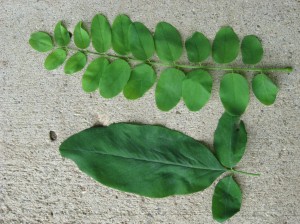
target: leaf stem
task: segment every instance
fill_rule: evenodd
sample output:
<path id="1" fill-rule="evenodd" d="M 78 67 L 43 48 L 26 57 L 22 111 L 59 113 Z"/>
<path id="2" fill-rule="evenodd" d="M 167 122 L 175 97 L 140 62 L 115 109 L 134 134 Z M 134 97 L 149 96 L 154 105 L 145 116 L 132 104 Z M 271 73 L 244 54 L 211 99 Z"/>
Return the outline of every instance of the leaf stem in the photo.
<path id="1" fill-rule="evenodd" d="M 260 176 L 260 174 L 258 173 L 253 173 L 237 170 L 236 170 L 232 168 L 228 170 L 233 173 L 238 173 L 250 176 Z"/>

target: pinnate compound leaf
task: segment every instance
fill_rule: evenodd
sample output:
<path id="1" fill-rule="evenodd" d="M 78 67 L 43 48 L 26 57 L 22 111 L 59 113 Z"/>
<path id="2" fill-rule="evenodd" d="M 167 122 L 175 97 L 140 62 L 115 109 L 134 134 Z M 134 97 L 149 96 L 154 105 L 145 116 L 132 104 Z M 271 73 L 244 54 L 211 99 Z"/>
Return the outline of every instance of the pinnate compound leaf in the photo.
<path id="1" fill-rule="evenodd" d="M 45 52 L 49 51 L 53 49 L 53 43 L 52 39 L 50 35 L 44 32 L 35 32 L 33 33 L 32 33 L 29 40 L 29 45 L 30 43 L 31 47 L 37 51 L 41 52 Z"/>
<path id="2" fill-rule="evenodd" d="M 130 192 L 149 197 L 158 198 L 174 195 L 178 195 L 187 194 L 203 190 L 211 185 L 214 180 L 226 171 L 220 164 L 210 150 L 194 139 L 182 133 L 160 126 L 119 123 L 104 127 L 94 127 L 78 133 L 70 137 L 61 144 L 60 148 L 60 152 L 62 156 L 73 160 L 82 171 L 104 185 L 118 189 L 123 191 Z"/>
<path id="3" fill-rule="evenodd" d="M 232 176 L 227 176 L 225 177 L 219 181 L 215 188 L 212 201 L 212 209 L 213 217 L 216 221 L 221 222 L 223 222 L 227 220 L 240 211 L 242 200 L 242 193 L 239 186 L 235 181 Z"/>
<path id="4" fill-rule="evenodd" d="M 249 88 L 247 80 L 241 75 L 236 73 L 228 73 L 223 76 L 221 80 L 220 89 L 220 98 L 223 105 L 226 111 L 231 115 L 235 116 L 239 116 L 244 113 L 248 105 L 249 101 Z"/>
<path id="5" fill-rule="evenodd" d="M 53 70 L 57 68 L 62 65 L 65 61 L 67 56 L 67 54 L 66 50 L 58 48 L 48 55 L 46 59 L 45 58 L 44 67 L 48 70 Z"/>
<path id="6" fill-rule="evenodd" d="M 202 33 L 198 32 L 195 32 L 191 37 L 186 40 L 185 45 L 187 53 L 188 58 L 190 62 L 195 62 L 193 63 L 201 62 L 208 58 L 210 56 L 211 52 L 211 46 L 209 41 L 207 37 L 205 37 Z"/>
<path id="7" fill-rule="evenodd" d="M 211 95 L 211 92 L 213 80 L 210 74 L 206 71 L 199 69 L 189 72 L 183 82 L 182 89 L 182 93 L 183 99 L 186 105 L 190 111 L 197 111 L 201 109 L 208 101 Z"/>
<path id="8" fill-rule="evenodd" d="M 64 68 L 64 72 L 67 74 L 72 74 L 77 72 L 83 69 L 85 66 L 87 62 L 87 58 L 85 54 L 79 51 L 73 55 L 67 60 L 65 65 Z"/>
<path id="9" fill-rule="evenodd" d="M 212 51 L 213 59 L 214 59 L 216 63 L 229 63 L 235 60 L 238 55 L 239 49 L 239 39 L 238 37 L 232 28 L 228 26 L 224 27 L 222 27 L 217 33 L 213 42 Z"/>
<path id="10" fill-rule="evenodd" d="M 88 32 L 84 27 L 82 22 L 80 22 L 75 26 L 74 33 L 74 39 L 75 45 L 79 48 L 84 49 L 88 47 L 90 43 L 90 37 Z"/>
<path id="11" fill-rule="evenodd" d="M 216 130 L 214 134 L 214 148 L 218 159 L 223 166 L 230 168 L 234 168 L 243 156 L 246 148 L 247 138 L 247 134 L 244 123 L 240 119 L 238 116 L 232 116 L 225 112 L 220 119 Z"/>
<path id="12" fill-rule="evenodd" d="M 265 105 L 270 105 L 274 103 L 278 92 L 279 90 L 278 88 L 267 75 L 263 74 L 259 74 L 255 76 L 252 81 L 252 87 L 254 94 L 259 101 Z"/>
<path id="13" fill-rule="evenodd" d="M 59 21 L 55 27 L 54 32 L 54 36 L 55 42 L 56 42 L 58 46 L 63 46 L 61 47 L 67 46 L 70 42 L 71 39 L 69 31 L 66 28 L 62 23 L 62 21 Z"/>
<path id="14" fill-rule="evenodd" d="M 92 44 L 96 51 L 102 53 L 107 51 L 111 46 L 111 30 L 110 25 L 106 17 L 100 14 L 98 14 L 92 19 L 91 28 L 91 32 Z"/>
<path id="15" fill-rule="evenodd" d="M 156 78 L 156 75 L 152 67 L 146 64 L 140 64 L 135 67 L 131 72 L 130 78 L 123 91 L 124 95 L 127 99 L 131 99 L 131 100 L 140 98 L 141 97 L 152 87 L 155 82 Z"/>
<path id="16" fill-rule="evenodd" d="M 157 84 L 155 94 L 156 104 L 159 109 L 163 111 L 168 111 L 175 107 L 177 105 L 181 98 L 182 94 L 182 83 L 185 77 L 185 74 L 181 71 L 177 69 L 173 68 L 169 68 L 164 70 L 161 74 Z"/>
<path id="17" fill-rule="evenodd" d="M 146 26 L 139 22 L 135 22 L 130 25 L 128 36 L 129 40 L 129 42 L 130 50 L 135 58 L 142 60 L 146 60 L 153 56 L 155 50 L 153 38 L 151 34 L 151 33 Z"/>
<path id="18" fill-rule="evenodd" d="M 164 62 L 172 62 L 177 61 L 180 57 L 182 53 L 183 49 L 182 43 L 181 36 L 177 29 L 175 27 L 168 23 L 164 22 L 161 22 L 157 24 L 155 31 L 154 37 L 157 54 L 160 60 Z"/>
<path id="19" fill-rule="evenodd" d="M 242 60 L 244 64 L 255 64 L 260 62 L 263 56 L 263 49 L 262 44 L 258 37 L 254 35 L 249 35 L 244 37 L 241 44 Z"/>
<path id="20" fill-rule="evenodd" d="M 109 61 L 105 58 L 101 58 L 101 57 L 93 60 L 88 66 L 82 78 L 82 87 L 85 92 L 92 92 L 99 88 L 101 76 L 102 76 L 106 67 L 109 63 Z"/>
<path id="21" fill-rule="evenodd" d="M 107 66 L 106 67 L 102 76 L 100 80 L 100 86 L 99 84 L 100 91 L 100 95 L 105 98 L 111 98 L 117 96 L 123 89 L 127 83 L 130 77 L 130 74 L 131 70 L 129 64 L 125 61 L 121 59 L 117 59 Z"/>

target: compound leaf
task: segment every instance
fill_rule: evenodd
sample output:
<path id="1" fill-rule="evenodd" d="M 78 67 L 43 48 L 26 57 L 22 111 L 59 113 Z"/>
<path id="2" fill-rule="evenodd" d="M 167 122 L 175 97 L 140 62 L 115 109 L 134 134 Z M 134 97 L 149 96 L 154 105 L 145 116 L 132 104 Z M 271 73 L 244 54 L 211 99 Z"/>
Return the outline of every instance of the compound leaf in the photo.
<path id="1" fill-rule="evenodd" d="M 53 43 L 52 39 L 50 35 L 44 32 L 35 32 L 33 33 L 32 33 L 29 40 L 29 45 L 30 43 L 31 47 L 37 51 L 41 52 L 45 52 L 49 51 L 53 49 Z"/>
<path id="2" fill-rule="evenodd" d="M 88 32 L 84 27 L 82 22 L 80 22 L 75 26 L 74 33 L 74 39 L 75 45 L 79 48 L 84 49 L 88 47 L 90 43 L 90 37 Z"/>
<path id="3" fill-rule="evenodd" d="M 210 56 L 211 52 L 211 46 L 209 41 L 207 37 L 205 37 L 202 33 L 198 32 L 195 32 L 191 37 L 186 40 L 185 45 L 189 61 L 194 62 L 194 63 L 201 62 L 208 58 Z"/>
<path id="4" fill-rule="evenodd" d="M 102 53 L 107 51 L 111 46 L 111 30 L 110 25 L 107 19 L 104 15 L 98 14 L 94 16 L 93 20 L 92 18 L 91 28 L 91 32 L 92 44 L 96 51 Z"/>
<path id="5" fill-rule="evenodd" d="M 67 55 L 67 54 L 66 50 L 58 48 L 48 55 L 46 59 L 45 58 L 44 67 L 48 70 L 53 70 L 57 68 L 65 62 Z"/>
<path id="6" fill-rule="evenodd" d="M 71 37 L 70 39 L 70 34 L 68 30 L 66 28 L 62 23 L 62 21 L 61 21 L 57 23 L 54 30 L 54 38 L 57 44 L 58 45 L 63 47 L 68 45 L 70 43 Z"/>
<path id="7" fill-rule="evenodd" d="M 249 35 L 244 37 L 241 44 L 242 60 L 244 64 L 255 64 L 260 62 L 263 56 L 263 49 L 261 41 L 259 40 L 257 36 L 253 35 Z"/>
<path id="8" fill-rule="evenodd" d="M 85 66 L 87 62 L 87 58 L 85 54 L 79 51 L 73 55 L 67 60 L 65 65 L 64 68 L 64 72 L 67 74 L 72 74 L 77 72 L 83 69 Z"/>

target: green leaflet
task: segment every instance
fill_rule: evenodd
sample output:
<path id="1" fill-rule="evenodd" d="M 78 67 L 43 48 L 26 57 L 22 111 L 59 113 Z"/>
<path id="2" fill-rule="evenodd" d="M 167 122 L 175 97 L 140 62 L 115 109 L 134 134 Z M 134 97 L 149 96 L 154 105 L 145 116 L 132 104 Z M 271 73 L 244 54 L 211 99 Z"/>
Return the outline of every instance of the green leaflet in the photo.
<path id="1" fill-rule="evenodd" d="M 270 78 L 264 74 L 259 74 L 255 76 L 252 81 L 252 88 L 255 95 L 258 100 L 265 105 L 270 105 L 274 103 L 278 92 L 279 91 L 278 87 L 274 84 Z"/>
<path id="2" fill-rule="evenodd" d="M 128 36 L 130 50 L 135 58 L 142 60 L 146 60 L 153 56 L 155 50 L 153 38 L 150 32 L 146 26 L 139 22 L 135 22 L 130 25 Z"/>
<path id="3" fill-rule="evenodd" d="M 238 116 L 231 116 L 225 112 L 220 119 L 216 130 L 214 134 L 214 148 L 218 159 L 223 166 L 230 168 L 234 168 L 243 156 L 246 148 L 247 138 L 247 134 L 244 123 L 240 119 Z"/>
<path id="4" fill-rule="evenodd" d="M 155 94 L 156 104 L 159 109 L 163 111 L 168 111 L 170 110 L 177 105 L 181 98 L 182 94 L 182 83 L 185 77 L 184 73 L 181 71 L 177 69 L 173 68 L 169 68 L 164 70 L 161 74 L 156 87 Z"/>
<path id="5" fill-rule="evenodd" d="M 157 24 L 155 31 L 154 37 L 157 54 L 160 60 L 164 62 L 172 62 L 177 61 L 180 57 L 182 53 L 183 49 L 182 43 L 181 36 L 177 29 L 175 27 L 168 23 L 164 22 L 161 22 Z"/>
<path id="6" fill-rule="evenodd" d="M 142 97 L 153 85 L 156 79 L 156 75 L 152 67 L 146 64 L 139 64 L 132 70 L 129 81 L 128 82 L 124 88 L 123 92 L 125 97 L 132 100 L 135 99 Z"/>
<path id="7" fill-rule="evenodd" d="M 106 67 L 109 63 L 109 61 L 105 58 L 99 57 L 101 58 L 97 58 L 92 61 L 87 68 L 82 78 L 82 87 L 85 92 L 92 92 L 99 88 L 100 80 L 101 77 Z"/>
<path id="8" fill-rule="evenodd" d="M 227 220 L 240 211 L 240 209 L 242 201 L 242 193 L 239 186 L 238 185 L 234 180 L 232 176 L 227 176 L 225 177 L 219 181 L 215 188 L 212 201 L 212 209 L 213 217 L 216 221 L 221 222 L 223 222 Z"/>
<path id="9" fill-rule="evenodd" d="M 56 42 L 58 46 L 62 46 L 62 47 L 66 46 L 70 43 L 71 37 L 70 39 L 70 34 L 66 28 L 62 23 L 62 21 L 59 21 L 55 27 L 54 32 L 54 36 L 55 42 Z"/>
<path id="10" fill-rule="evenodd" d="M 116 52 L 121 55 L 127 55 L 130 51 L 128 36 L 128 34 L 129 28 L 132 22 L 128 16 L 121 14 L 123 15 L 118 15 L 115 19 L 112 26 L 112 46 L 115 52 Z"/>
<path id="11" fill-rule="evenodd" d="M 41 52 L 45 52 L 49 51 L 53 49 L 53 43 L 50 35 L 44 32 L 36 32 L 32 33 L 29 40 L 29 45 L 30 43 L 31 47 L 37 51 Z"/>
<path id="12" fill-rule="evenodd" d="M 149 197 L 158 198 L 165 197 L 171 195 L 178 195 L 187 194 L 203 190 L 212 184 L 216 178 L 226 171 L 220 164 L 211 152 L 203 145 L 189 136 L 181 133 L 161 126 L 120 123 L 104 127 L 94 127 L 83 131 L 70 137 L 61 144 L 60 149 L 61 156 L 71 159 L 78 165 L 79 169 L 103 184 L 123 191 L 130 192 Z"/>
<path id="13" fill-rule="evenodd" d="M 211 95 L 212 83 L 213 82 L 212 77 L 208 72 L 200 69 L 189 72 L 183 82 L 182 89 L 182 93 L 183 99 L 186 105 L 190 111 L 197 111 L 201 109 L 208 101 Z"/>
<path id="14" fill-rule="evenodd" d="M 67 54 L 66 50 L 58 48 L 48 55 L 46 59 L 45 58 L 44 67 L 48 70 L 53 70 L 57 68 L 64 63 L 65 59 L 66 61 Z"/>
<path id="15" fill-rule="evenodd" d="M 85 66 L 87 62 L 87 58 L 85 54 L 79 51 L 73 55 L 67 60 L 65 65 L 64 68 L 64 72 L 67 74 L 72 74 L 77 72 L 83 69 Z"/>
<path id="16" fill-rule="evenodd" d="M 101 53 L 105 52 L 110 49 L 111 45 L 111 30 L 110 25 L 106 17 L 100 14 L 97 14 L 93 19 L 91 25 L 91 32 L 92 44 L 96 51 Z"/>
<path id="17" fill-rule="evenodd" d="M 203 34 L 199 32 L 195 32 L 191 37 L 186 40 L 185 45 L 189 61 L 197 63 L 197 62 L 201 62 L 208 58 L 210 56 L 211 52 L 211 46 L 209 40 Z"/>
<path id="18" fill-rule="evenodd" d="M 130 77 L 130 74 L 131 70 L 129 64 L 125 61 L 121 59 L 117 59 L 107 66 L 106 67 L 102 76 L 100 80 L 100 86 L 99 84 L 100 92 L 101 96 L 105 98 L 111 98 L 118 95 L 123 89 L 128 81 Z"/>
<path id="19" fill-rule="evenodd" d="M 217 33 L 213 42 L 212 51 L 212 55 L 215 62 L 220 63 L 229 63 L 233 61 L 238 56 L 239 48 L 239 39 L 238 37 L 232 28 L 228 26 L 224 27 L 222 27 Z"/>
<path id="20" fill-rule="evenodd" d="M 241 45 L 242 59 L 244 64 L 255 64 L 260 62 L 263 56 L 263 49 L 261 41 L 259 40 L 257 36 L 253 35 L 248 35 L 247 37 L 246 35 L 242 41 Z"/>
<path id="21" fill-rule="evenodd" d="M 236 73 L 228 73 L 223 76 L 221 80 L 220 89 L 220 98 L 223 105 L 226 111 L 230 114 L 234 116 L 238 116 L 242 114 L 243 114 L 246 109 L 249 102 L 249 88 L 247 80 L 241 75 Z"/>
<path id="22" fill-rule="evenodd" d="M 81 49 L 84 49 L 88 47 L 90 43 L 90 37 L 88 31 L 83 27 L 83 23 L 81 22 L 79 22 L 76 26 L 74 30 L 74 41 L 76 46 Z"/>

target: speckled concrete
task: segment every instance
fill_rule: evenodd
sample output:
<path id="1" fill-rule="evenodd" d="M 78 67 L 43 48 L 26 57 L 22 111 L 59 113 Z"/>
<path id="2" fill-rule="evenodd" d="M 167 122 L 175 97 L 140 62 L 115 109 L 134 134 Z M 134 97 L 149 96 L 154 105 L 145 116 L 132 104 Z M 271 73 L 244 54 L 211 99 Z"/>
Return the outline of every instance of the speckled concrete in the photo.
<path id="1" fill-rule="evenodd" d="M 152 31 L 158 22 L 163 20 L 171 23 L 177 27 L 185 39 L 195 31 L 201 31 L 211 39 L 222 25 L 231 25 L 240 37 L 249 34 L 257 34 L 263 41 L 266 54 L 260 66 L 292 66 L 296 69 L 290 74 L 274 73 L 270 74 L 281 88 L 276 103 L 268 108 L 260 104 L 251 92 L 251 102 L 243 118 L 247 126 L 249 142 L 246 154 L 239 165 L 240 169 L 262 173 L 261 178 L 238 175 L 237 179 L 243 189 L 243 203 L 241 212 L 228 222 L 236 224 L 295 224 L 300 222 L 300 101 L 300 3 L 296 0 L 244 0 L 160 1 L 124 0 L 120 1 L 104 0 L 73 1 L 43 0 L 0 0 L 0 37 L 1 43 L 0 66 L 0 171 L 0 223 L 176 223 L 180 224 L 199 223 L 214 223 L 211 214 L 211 199 L 214 187 L 192 195 L 171 197 L 163 199 L 149 199 L 113 190 L 99 184 L 80 172 L 72 161 L 62 159 L 58 151 L 59 144 L 67 137 L 98 122 L 106 124 L 123 121 L 136 121 L 146 123 L 158 123 L 183 132 L 212 146 L 212 136 L 223 110 L 218 96 L 219 78 L 222 72 L 214 72 L 214 85 L 212 99 L 200 112 L 194 113 L 188 111 L 182 102 L 174 109 L 168 113 L 160 112 L 155 106 L 153 89 L 140 100 L 128 101 L 121 95 L 111 100 L 105 100 L 99 97 L 98 93 L 86 94 L 81 89 L 81 73 L 71 77 L 64 75 L 62 69 L 50 72 L 43 69 L 43 62 L 46 56 L 32 50 L 28 44 L 30 33 L 37 30 L 52 31 L 57 21 L 62 19 L 71 30 L 79 20 L 90 21 L 97 12 L 102 12 L 111 20 L 120 13 L 126 13 L 134 20 L 143 21 Z M 49 137 L 49 130 L 56 131 L 57 141 L 51 141 Z M 250 81 L 253 74 L 247 74 Z M 181 60 L 187 60 L 184 55 Z M 235 64 L 241 64 L 239 59 Z"/>

